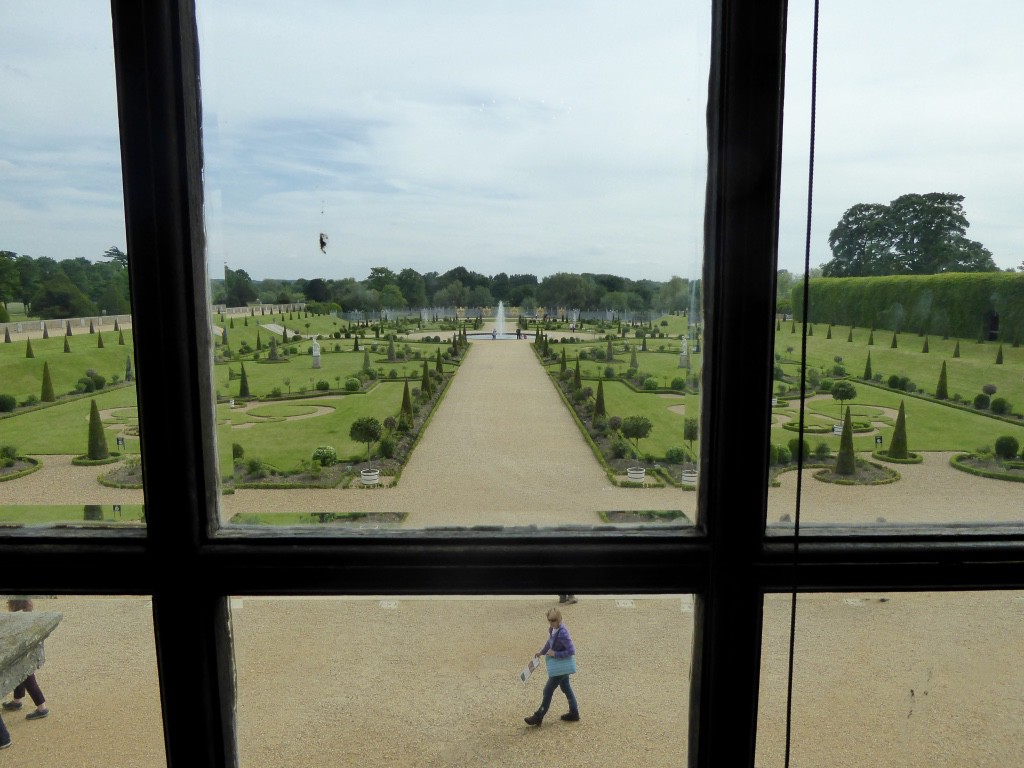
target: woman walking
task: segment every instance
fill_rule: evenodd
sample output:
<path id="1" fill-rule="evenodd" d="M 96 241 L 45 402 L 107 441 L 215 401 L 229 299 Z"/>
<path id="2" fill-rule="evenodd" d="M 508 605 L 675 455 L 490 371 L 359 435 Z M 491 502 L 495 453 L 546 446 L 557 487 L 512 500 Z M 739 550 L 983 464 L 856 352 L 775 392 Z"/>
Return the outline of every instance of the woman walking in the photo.
<path id="1" fill-rule="evenodd" d="M 550 706 L 553 692 L 560 687 L 568 700 L 569 712 L 560 716 L 563 721 L 576 721 L 580 719 L 576 698 L 570 684 L 570 675 L 576 671 L 575 648 L 567 628 L 562 623 L 562 614 L 558 608 L 550 608 L 547 613 L 549 625 L 549 637 L 545 644 L 535 657 L 544 656 L 549 676 L 544 688 L 541 706 L 533 715 L 524 718 L 526 723 L 532 726 L 540 726 Z"/>

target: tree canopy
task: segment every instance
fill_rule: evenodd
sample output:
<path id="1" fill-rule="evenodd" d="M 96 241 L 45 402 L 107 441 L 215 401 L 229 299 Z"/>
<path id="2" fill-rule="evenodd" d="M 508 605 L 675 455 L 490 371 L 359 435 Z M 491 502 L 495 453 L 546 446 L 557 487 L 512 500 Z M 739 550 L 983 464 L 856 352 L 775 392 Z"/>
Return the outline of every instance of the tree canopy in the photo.
<path id="1" fill-rule="evenodd" d="M 821 266 L 825 277 L 873 276 L 897 274 L 933 274 L 947 272 L 980 272 L 997 270 L 991 252 L 981 244 L 965 237 L 969 224 L 962 205 L 964 196 L 951 193 L 905 194 L 886 205 L 860 203 L 849 208 L 829 235 L 828 242 L 833 254 L 832 260 Z"/>

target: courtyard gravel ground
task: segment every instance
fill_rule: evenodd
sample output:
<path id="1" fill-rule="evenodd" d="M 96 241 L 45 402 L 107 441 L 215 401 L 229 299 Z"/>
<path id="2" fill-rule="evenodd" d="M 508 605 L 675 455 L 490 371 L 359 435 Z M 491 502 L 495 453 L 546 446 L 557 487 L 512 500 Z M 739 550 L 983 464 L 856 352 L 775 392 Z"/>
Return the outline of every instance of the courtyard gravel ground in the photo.
<path id="1" fill-rule="evenodd" d="M 522 686 L 517 673 L 546 637 L 544 614 L 554 595 L 456 598 L 249 598 L 232 600 L 238 688 L 238 729 L 243 766 L 347 765 L 376 766 L 531 766 L 556 759 L 561 766 L 677 766 L 685 763 L 692 601 L 686 596 L 581 596 L 580 603 L 563 609 L 578 648 L 580 669 L 573 681 L 584 717 L 579 723 L 560 722 L 565 700 L 557 692 L 551 715 L 540 730 L 521 722 L 539 703 L 542 676 Z M 1015 656 L 1024 641 L 1024 597 L 1016 592 L 940 594 L 804 595 L 798 607 L 793 766 L 1002 766 L 1023 764 L 1024 671 Z M 695 495 L 675 489 L 619 489 L 611 485 L 525 342 L 476 343 L 395 489 L 334 491 L 243 491 L 224 498 L 225 514 L 254 509 L 409 511 L 408 527 L 487 524 L 519 525 L 596 524 L 599 509 L 693 508 Z M 0 760 L 36 768 L 88 766 L 159 766 L 164 764 L 150 602 L 144 598 L 63 597 L 37 600 L 36 610 L 60 610 L 65 618 L 47 643 L 48 661 L 38 675 L 53 712 L 46 720 L 27 722 L 21 714 L 6 714 L 16 744 Z M 948 467 L 948 454 L 927 454 L 923 464 L 898 466 L 903 480 L 874 488 L 850 488 L 803 480 L 803 520 L 827 522 L 1019 521 L 1021 486 L 976 478 Z M 782 766 L 789 598 L 771 595 L 766 600 L 758 763 L 763 768 Z M 5 503 L 142 503 L 142 493 L 104 488 L 92 481 L 105 467 L 74 467 L 62 457 L 44 457 L 44 470 L 1 486 Z M 770 521 L 794 510 L 796 475 L 788 472 L 770 495 Z"/>

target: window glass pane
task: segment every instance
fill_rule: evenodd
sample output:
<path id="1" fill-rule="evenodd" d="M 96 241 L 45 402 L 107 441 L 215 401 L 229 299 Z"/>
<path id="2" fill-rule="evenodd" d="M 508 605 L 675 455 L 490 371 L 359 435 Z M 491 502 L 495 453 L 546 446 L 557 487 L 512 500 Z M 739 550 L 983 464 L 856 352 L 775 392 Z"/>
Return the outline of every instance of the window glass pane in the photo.
<path id="1" fill-rule="evenodd" d="M 689 672 L 693 601 L 690 596 L 578 596 L 578 603 L 560 605 L 562 619 L 576 650 L 577 673 L 568 675 L 580 718 L 576 723 L 560 719 L 570 711 L 565 694 L 557 689 L 539 729 L 523 722 L 539 708 L 547 675 L 543 665 L 524 683 L 519 674 L 548 639 L 547 610 L 559 606 L 552 596 L 306 598 L 236 598 L 231 601 L 238 687 L 238 739 L 241 766 L 329 763 L 387 767 L 488 765 L 532 766 L 554 754 L 563 766 L 625 765 L 676 766 L 685 763 Z"/>
<path id="2" fill-rule="evenodd" d="M 430 4 L 309 3 L 294 9 L 238 3 L 199 3 L 206 191 L 220 466 L 224 486 L 223 519 L 234 523 L 297 522 L 278 513 L 369 513 L 360 526 L 416 528 L 438 525 L 604 524 L 601 513 L 642 510 L 670 514 L 669 525 L 693 520 L 697 442 L 696 425 L 701 348 L 698 305 L 706 160 L 705 115 L 710 19 L 708 3 L 478 3 L 447 1 Z M 564 400 L 556 385 L 566 366 Z M 452 487 L 467 504 L 452 506 Z"/>
<path id="3" fill-rule="evenodd" d="M 810 594 L 798 597 L 792 731 L 791 765 L 879 766 L 948 765 L 1004 766 L 1019 763 L 1024 747 L 1019 727 L 1019 693 L 1024 677 L 1016 660 L 1024 626 L 1020 620 L 1023 596 L 1018 592 Z M 770 768 L 783 766 L 786 683 L 791 598 L 787 594 L 766 597 L 758 729 L 757 765 Z"/>
<path id="4" fill-rule="evenodd" d="M 802 410 L 808 456 L 801 500 L 801 522 L 870 524 L 1020 522 L 1019 481 L 1024 479 L 1020 447 L 1024 442 L 1024 350 L 1024 274 L 1018 271 L 1023 231 L 1012 205 L 1019 183 L 1021 114 L 994 106 L 1024 85 L 1024 65 L 1011 52 L 1024 26 L 1024 11 L 987 2 L 955 7 L 913 2 L 885 9 L 886 24 L 877 24 L 881 3 L 831 5 L 821 11 L 808 312 L 804 324 L 803 262 L 806 215 L 812 4 L 791 2 L 787 64 L 786 144 L 780 235 L 780 269 L 772 439 L 779 487 L 771 491 L 768 518 L 772 531 L 785 532 L 794 514 L 797 478 L 792 468 L 800 415 L 801 360 L 805 361 L 807 399 Z M 846 411 L 850 413 L 850 447 L 838 463 Z"/>
<path id="5" fill-rule="evenodd" d="M 0 673 L 5 727 L 14 744 L 5 754 L 17 764 L 43 768 L 60 768 L 73 765 L 127 765 L 153 768 L 166 765 L 150 598 L 146 597 L 106 596 L 28 596 L 9 596 L 19 603 L 5 602 L 0 613 L 0 652 L 4 656 Z"/>
<path id="6" fill-rule="evenodd" d="M 81 522 L 136 526 L 143 520 L 132 322 L 130 305 L 109 3 L 55 2 L 42 14 L 30 6 L 8 6 L 0 33 L 0 60 L 4 74 L 4 119 L 0 128 L 0 218 L 4 223 L 4 238 L 0 245 L 0 469 L 0 526 Z"/>

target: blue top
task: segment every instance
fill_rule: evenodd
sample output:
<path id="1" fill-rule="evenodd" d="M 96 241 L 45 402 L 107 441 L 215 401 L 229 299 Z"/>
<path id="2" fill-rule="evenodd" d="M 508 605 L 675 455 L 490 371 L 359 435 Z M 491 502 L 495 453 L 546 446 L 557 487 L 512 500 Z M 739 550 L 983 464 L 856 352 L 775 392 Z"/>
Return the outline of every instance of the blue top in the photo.
<path id="1" fill-rule="evenodd" d="M 575 648 L 567 628 L 563 623 L 556 629 L 549 628 L 549 638 L 538 654 L 545 656 L 548 650 L 554 650 L 554 658 L 566 658 L 575 655 Z"/>

